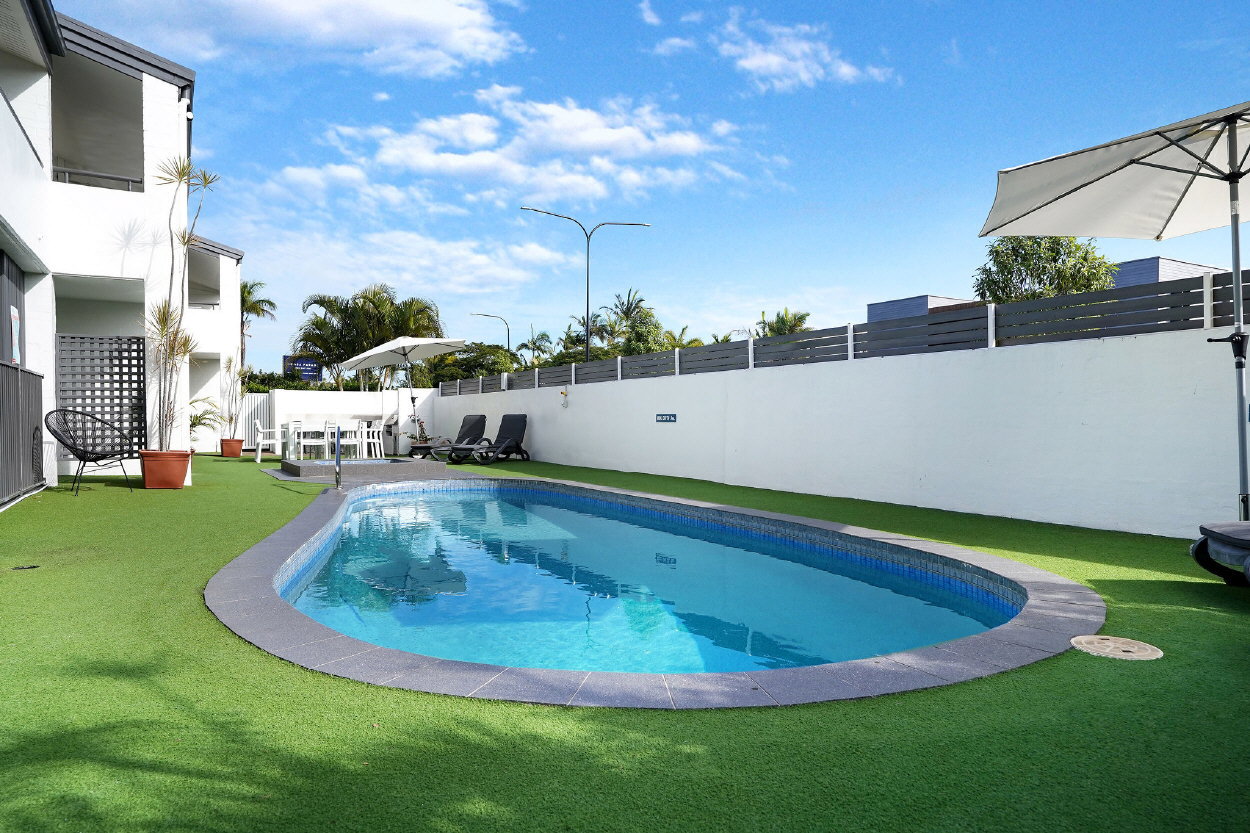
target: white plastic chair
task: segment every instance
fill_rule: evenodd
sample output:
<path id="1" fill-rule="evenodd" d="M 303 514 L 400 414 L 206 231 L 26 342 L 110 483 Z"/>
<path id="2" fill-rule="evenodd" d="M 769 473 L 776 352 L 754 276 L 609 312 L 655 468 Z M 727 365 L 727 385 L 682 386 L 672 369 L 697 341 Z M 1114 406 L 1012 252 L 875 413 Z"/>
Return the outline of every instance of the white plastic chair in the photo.
<path id="1" fill-rule="evenodd" d="M 303 459 L 305 449 L 319 449 L 321 453 L 317 456 L 323 457 L 328 456 L 328 431 L 323 432 L 320 437 L 314 436 L 315 432 L 310 431 L 306 432 L 302 427 L 302 423 L 298 422 L 291 423 L 293 438 L 296 446 L 298 459 Z"/>
<path id="2" fill-rule="evenodd" d="M 274 453 L 281 455 L 283 451 L 283 443 L 282 432 L 280 428 L 267 429 L 262 427 L 260 419 L 254 420 L 257 437 L 255 457 L 257 463 L 261 462 L 262 451 L 265 446 L 269 446 Z"/>
<path id="3" fill-rule="evenodd" d="M 363 441 L 362 453 L 365 458 L 383 458 L 384 454 L 382 438 L 382 430 L 380 426 L 376 426 L 361 421 L 359 430 Z"/>
<path id="4" fill-rule="evenodd" d="M 346 458 L 348 449 L 352 449 L 355 457 L 362 457 L 362 437 L 358 422 L 356 427 L 343 427 L 339 441 L 340 446 L 343 450 L 343 456 Z M 334 431 L 339 428 L 337 425 L 327 424 L 327 436 L 333 449 Z"/>

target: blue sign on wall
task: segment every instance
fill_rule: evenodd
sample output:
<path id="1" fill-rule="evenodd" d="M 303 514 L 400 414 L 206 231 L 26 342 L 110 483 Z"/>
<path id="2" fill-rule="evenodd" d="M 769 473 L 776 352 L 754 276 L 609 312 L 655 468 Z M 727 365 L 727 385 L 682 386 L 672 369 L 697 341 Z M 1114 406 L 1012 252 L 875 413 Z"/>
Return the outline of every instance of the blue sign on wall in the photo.
<path id="1" fill-rule="evenodd" d="M 677 420 L 677 415 L 673 413 L 671 414 L 656 414 L 656 423 L 675 423 Z"/>
<path id="2" fill-rule="evenodd" d="M 298 373 L 301 380 L 308 382 L 322 382 L 322 368 L 316 360 L 308 358 L 300 358 L 289 356 L 283 356 L 283 374 Z"/>

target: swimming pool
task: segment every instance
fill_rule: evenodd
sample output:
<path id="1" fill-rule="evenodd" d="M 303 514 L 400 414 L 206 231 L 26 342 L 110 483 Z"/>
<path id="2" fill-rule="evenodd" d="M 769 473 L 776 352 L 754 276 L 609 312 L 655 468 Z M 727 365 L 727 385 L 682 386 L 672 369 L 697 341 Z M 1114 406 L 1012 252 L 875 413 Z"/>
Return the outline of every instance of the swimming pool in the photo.
<path id="1" fill-rule="evenodd" d="M 855 555 L 821 541 L 785 535 L 783 531 L 719 522 L 528 484 L 502 484 L 487 481 L 446 489 L 378 496 L 355 502 L 335 535 L 281 589 L 283 597 L 308 616 L 338 632 L 372 644 L 446 659 L 513 667 L 639 673 L 732 672 L 812 666 L 881 655 L 965 637 L 1002 624 L 1018 612 L 1022 601 L 1010 586 L 987 587 L 897 561 Z"/>
<path id="2" fill-rule="evenodd" d="M 417 481 L 377 483 L 348 490 L 327 489 L 290 522 L 234 559 L 209 580 L 204 592 L 206 606 L 236 635 L 273 655 L 311 670 L 388 687 L 476 698 L 578 706 L 674 709 L 788 705 L 874 696 L 958 683 L 1035 663 L 1069 649 L 1071 637 L 1100 631 L 1106 606 L 1094 591 L 1053 573 L 993 555 L 941 543 L 814 519 L 557 481 L 506 478 L 449 480 L 440 475 Z M 425 495 L 486 487 L 575 496 L 610 503 L 632 513 L 674 516 L 708 527 L 728 526 L 761 537 L 783 537 L 807 547 L 841 549 L 857 562 L 897 574 L 921 572 L 985 591 L 1021 611 L 1008 621 L 982 632 L 932 645 L 854 660 L 733 672 L 639 673 L 526 667 L 448 659 L 382 646 L 348 636 L 308 617 L 278 595 L 307 581 L 335 543 L 356 507 L 377 497 Z"/>

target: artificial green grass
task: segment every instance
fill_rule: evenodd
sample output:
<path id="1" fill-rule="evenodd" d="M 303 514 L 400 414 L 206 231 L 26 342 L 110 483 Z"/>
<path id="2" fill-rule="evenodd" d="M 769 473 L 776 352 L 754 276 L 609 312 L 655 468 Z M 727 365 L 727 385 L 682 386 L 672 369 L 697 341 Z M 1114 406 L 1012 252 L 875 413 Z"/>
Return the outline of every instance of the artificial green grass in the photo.
<path id="1" fill-rule="evenodd" d="M 77 499 L 62 488 L 41 493 L 0 514 L 0 831 L 456 831 L 774 830 L 781 831 L 1246 831 L 1250 824 L 1244 788 L 1250 774 L 1250 747 L 1244 727 L 1250 700 L 1250 593 L 1217 583 L 1191 564 L 1183 541 L 537 463 L 501 463 L 480 472 L 550 476 L 812 516 L 957 543 L 1036 564 L 1088 584 L 1109 602 L 1107 633 L 1144 639 L 1167 652 L 1156 662 L 1111 661 L 1073 652 L 1025 668 L 960 685 L 865 700 L 795 707 L 678 713 L 558 708 L 471 700 L 380 688 L 307 671 L 257 650 L 228 632 L 203 606 L 202 587 L 218 568 L 298 512 L 321 488 L 272 480 L 247 461 L 198 456 L 191 490 L 129 493 L 119 480 L 89 480 Z"/>

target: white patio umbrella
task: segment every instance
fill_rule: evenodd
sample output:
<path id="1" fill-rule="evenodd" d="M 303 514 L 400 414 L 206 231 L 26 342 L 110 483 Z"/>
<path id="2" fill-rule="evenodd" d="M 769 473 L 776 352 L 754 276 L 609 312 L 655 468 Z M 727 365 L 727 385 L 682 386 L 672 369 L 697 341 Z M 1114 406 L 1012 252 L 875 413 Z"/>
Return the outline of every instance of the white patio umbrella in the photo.
<path id="1" fill-rule="evenodd" d="M 461 339 L 399 337 L 355 356 L 343 362 L 340 366 L 344 371 L 404 365 L 408 366 L 411 382 L 411 363 L 464 348 L 465 342 Z M 413 409 L 413 420 L 416 421 L 416 398 L 414 390 L 409 396 Z"/>
<path id="2" fill-rule="evenodd" d="M 1161 240 L 1231 224 L 1234 313 L 1234 333 L 1223 340 L 1232 343 L 1236 375 L 1239 477 L 1239 516 L 1250 521 L 1250 473 L 1247 462 L 1247 420 L 1245 366 L 1247 336 L 1244 326 L 1239 231 L 1239 183 L 1247 174 L 1247 152 L 1241 149 L 1250 127 L 1250 102 L 1245 103 L 1086 149 L 999 172 L 996 198 L 980 235 L 1089 236 Z"/>

